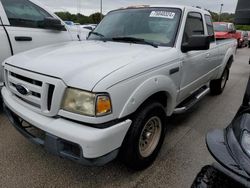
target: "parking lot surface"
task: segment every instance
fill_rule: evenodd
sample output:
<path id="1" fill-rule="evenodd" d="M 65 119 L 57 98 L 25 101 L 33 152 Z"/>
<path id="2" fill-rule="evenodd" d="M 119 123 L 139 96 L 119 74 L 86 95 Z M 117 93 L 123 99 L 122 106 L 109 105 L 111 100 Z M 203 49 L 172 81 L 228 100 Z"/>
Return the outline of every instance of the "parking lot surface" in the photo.
<path id="1" fill-rule="evenodd" d="M 238 50 L 236 60 L 231 68 L 230 79 L 223 94 L 219 96 L 207 96 L 189 112 L 185 114 L 173 116 L 168 119 L 168 130 L 164 144 L 159 156 L 153 165 L 149 168 L 141 172 L 134 172 L 129 170 L 118 161 L 115 161 L 103 167 L 85 167 L 70 161 L 51 155 L 38 146 L 34 145 L 16 131 L 10 124 L 4 114 L 0 114 L 0 187 L 161 187 L 182 188 L 189 187 L 197 174 L 203 166 L 211 163 L 214 161 L 207 150 L 205 142 L 205 136 L 208 131 L 215 128 L 224 128 L 230 123 L 241 103 L 249 76 L 250 70 L 249 60 L 250 50 L 247 48 Z"/>

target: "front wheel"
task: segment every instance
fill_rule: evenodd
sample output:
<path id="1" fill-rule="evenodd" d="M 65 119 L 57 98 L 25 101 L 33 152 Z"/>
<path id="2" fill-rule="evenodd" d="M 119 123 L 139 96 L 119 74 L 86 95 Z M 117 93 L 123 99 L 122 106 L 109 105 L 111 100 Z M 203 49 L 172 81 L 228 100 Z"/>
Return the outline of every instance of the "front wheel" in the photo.
<path id="1" fill-rule="evenodd" d="M 229 70 L 230 69 L 226 68 L 223 73 L 220 79 L 214 80 L 213 79 L 210 83 L 210 91 L 212 95 L 219 95 L 223 92 L 229 77 Z"/>
<path id="2" fill-rule="evenodd" d="M 127 134 L 120 152 L 120 157 L 127 167 L 136 170 L 141 170 L 146 168 L 151 165 L 157 156 L 164 140 L 166 127 L 166 115 L 163 107 L 160 103 L 156 102 L 152 102 L 145 105 L 136 113 L 134 119 L 133 117 L 133 122 L 130 129 Z"/>

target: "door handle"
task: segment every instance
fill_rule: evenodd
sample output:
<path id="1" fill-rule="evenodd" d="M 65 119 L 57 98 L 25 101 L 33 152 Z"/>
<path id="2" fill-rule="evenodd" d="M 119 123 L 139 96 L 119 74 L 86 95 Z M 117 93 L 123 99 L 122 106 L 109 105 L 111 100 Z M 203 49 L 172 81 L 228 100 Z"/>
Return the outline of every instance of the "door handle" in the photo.
<path id="1" fill-rule="evenodd" d="M 207 53 L 206 56 L 206 58 L 209 58 L 210 57 L 210 53 Z"/>
<path id="2" fill-rule="evenodd" d="M 32 37 L 22 36 L 16 36 L 15 39 L 17 41 L 32 41 Z"/>

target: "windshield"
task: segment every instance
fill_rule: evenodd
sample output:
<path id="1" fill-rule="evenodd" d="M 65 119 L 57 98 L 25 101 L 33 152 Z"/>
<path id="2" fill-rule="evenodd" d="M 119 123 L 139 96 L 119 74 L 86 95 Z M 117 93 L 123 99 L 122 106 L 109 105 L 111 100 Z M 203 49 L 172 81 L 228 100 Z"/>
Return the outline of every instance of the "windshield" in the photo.
<path id="1" fill-rule="evenodd" d="M 113 41 L 114 38 L 121 38 L 128 37 L 132 38 L 141 39 L 148 42 L 151 42 L 157 45 L 166 46 L 173 46 L 175 41 L 181 15 L 181 10 L 173 8 L 138 8 L 136 9 L 127 9 L 110 12 L 101 22 L 90 36 L 89 39 L 92 40 L 108 40 Z"/>
<path id="2" fill-rule="evenodd" d="M 218 23 L 214 23 L 214 30 L 217 32 L 228 32 L 228 24 Z"/>

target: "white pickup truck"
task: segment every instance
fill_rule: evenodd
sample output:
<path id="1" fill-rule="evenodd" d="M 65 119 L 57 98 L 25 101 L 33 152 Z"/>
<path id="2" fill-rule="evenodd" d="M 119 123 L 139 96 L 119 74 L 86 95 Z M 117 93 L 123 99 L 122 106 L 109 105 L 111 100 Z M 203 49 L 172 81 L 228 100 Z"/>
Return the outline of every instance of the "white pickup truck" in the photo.
<path id="1" fill-rule="evenodd" d="M 229 71 L 235 56 L 237 41 L 233 39 L 219 41 L 215 41 L 212 21 L 209 12 L 198 8 L 183 6 L 170 6 L 150 6 L 132 7 L 111 11 L 90 35 L 86 41 L 51 45 L 20 54 L 7 59 L 3 64 L 5 85 L 2 90 L 2 94 L 7 114 L 14 127 L 31 141 L 42 146 L 48 151 L 56 155 L 76 161 L 85 165 L 102 165 L 109 162 L 118 156 L 127 166 L 138 170 L 148 167 L 155 159 L 162 145 L 168 124 L 166 117 L 176 113 L 183 113 L 191 107 L 210 91 L 214 95 L 221 94 L 229 77 Z"/>
<path id="2" fill-rule="evenodd" d="M 77 31 L 71 31 L 69 27 L 52 12 L 46 7 L 34 0 L 0 0 L 0 39 L 1 43 L 0 48 L 0 60 L 1 64 L 6 58 L 21 52 L 39 47 L 56 43 L 76 40 L 83 39 L 85 40 L 89 30 L 80 29 Z M 2 68 L 0 68 L 0 86 L 3 86 Z"/>

